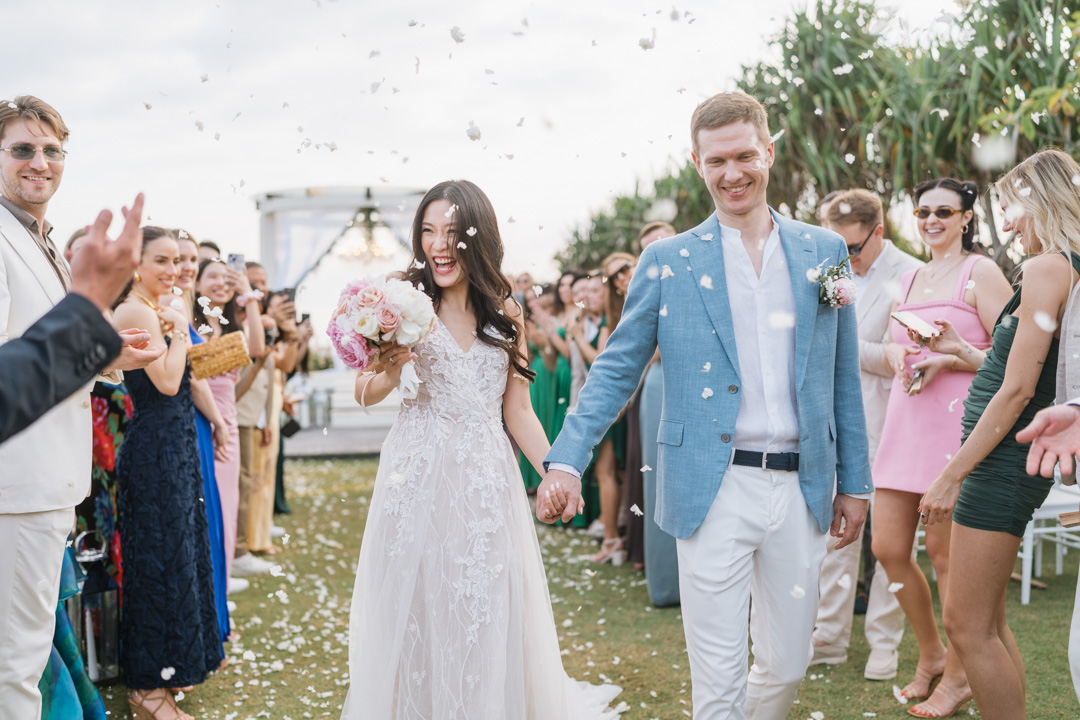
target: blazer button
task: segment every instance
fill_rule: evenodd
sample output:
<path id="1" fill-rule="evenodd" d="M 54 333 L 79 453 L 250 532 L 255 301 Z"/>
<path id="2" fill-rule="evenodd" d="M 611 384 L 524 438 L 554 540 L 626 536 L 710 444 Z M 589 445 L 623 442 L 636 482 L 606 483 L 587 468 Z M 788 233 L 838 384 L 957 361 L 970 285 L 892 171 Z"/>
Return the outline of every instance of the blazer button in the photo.
<path id="1" fill-rule="evenodd" d="M 730 394 L 735 394 L 737 393 L 739 389 L 737 385 L 731 384 L 728 389 Z"/>
<path id="2" fill-rule="evenodd" d="M 732 440 L 730 435 L 725 433 L 721 435 L 721 439 L 723 443 L 728 443 Z"/>
<path id="3" fill-rule="evenodd" d="M 90 403 L 89 401 L 85 401 L 82 403 L 82 407 L 85 409 L 89 409 L 90 407 Z"/>

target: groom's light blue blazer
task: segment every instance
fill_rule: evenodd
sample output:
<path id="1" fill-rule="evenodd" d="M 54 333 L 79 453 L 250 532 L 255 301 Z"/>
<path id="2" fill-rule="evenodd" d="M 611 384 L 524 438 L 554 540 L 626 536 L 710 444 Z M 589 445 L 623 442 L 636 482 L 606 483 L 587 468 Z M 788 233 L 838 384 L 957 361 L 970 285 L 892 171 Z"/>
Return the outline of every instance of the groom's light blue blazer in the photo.
<path id="1" fill-rule="evenodd" d="M 656 440 L 659 444 L 655 520 L 664 531 L 684 540 L 702 523 L 721 485 L 731 456 L 741 386 L 732 312 L 752 312 L 752 308 L 731 308 L 726 287 L 720 227 L 715 213 L 698 227 L 650 245 L 642 254 L 632 280 L 619 325 L 592 366 L 575 411 L 569 414 L 545 461 L 585 469 L 595 446 L 627 403 L 656 347 L 663 357 L 664 390 L 662 416 Z M 789 269 L 796 302 L 795 379 L 800 455 L 799 482 L 805 499 L 823 534 L 831 524 L 833 491 L 843 494 L 872 492 L 867 437 L 861 393 L 855 306 L 836 309 L 818 302 L 818 284 L 807 279 L 808 269 L 837 264 L 847 255 L 846 245 L 835 233 L 773 214 Z M 714 392 L 709 398 L 702 397 L 706 386 Z M 675 274 L 666 278 L 665 265 Z"/>

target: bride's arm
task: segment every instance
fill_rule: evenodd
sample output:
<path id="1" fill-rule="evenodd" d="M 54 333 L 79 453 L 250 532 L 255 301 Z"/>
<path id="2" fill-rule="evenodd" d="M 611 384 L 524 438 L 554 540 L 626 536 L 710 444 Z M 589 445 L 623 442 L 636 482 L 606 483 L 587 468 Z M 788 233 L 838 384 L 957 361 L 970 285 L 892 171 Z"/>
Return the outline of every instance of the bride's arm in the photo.
<path id="1" fill-rule="evenodd" d="M 511 365 L 508 371 L 509 376 L 503 398 L 503 415 L 508 430 L 526 457 L 541 476 L 545 474 L 542 462 L 550 449 L 546 434 L 533 409 L 530 393 L 530 383 Z M 524 357 L 528 357 L 525 333 L 521 324 L 521 312 L 516 303 L 508 301 L 504 311 L 505 315 L 511 318 L 518 327 L 518 344 Z"/>

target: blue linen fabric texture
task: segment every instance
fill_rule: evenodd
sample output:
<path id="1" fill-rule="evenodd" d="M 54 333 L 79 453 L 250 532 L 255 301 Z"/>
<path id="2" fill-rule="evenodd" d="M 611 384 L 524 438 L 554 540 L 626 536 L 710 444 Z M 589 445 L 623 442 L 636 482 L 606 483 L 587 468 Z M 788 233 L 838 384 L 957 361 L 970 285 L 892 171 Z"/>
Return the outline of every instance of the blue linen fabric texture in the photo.
<path id="1" fill-rule="evenodd" d="M 656 346 L 663 356 L 663 409 L 657 436 L 658 454 L 655 519 L 660 528 L 681 540 L 689 537 L 703 521 L 721 485 L 733 450 L 733 439 L 740 398 L 738 356 L 726 284 L 719 222 L 715 213 L 698 227 L 650 245 L 642 254 L 629 289 L 620 323 L 591 369 L 574 414 L 570 414 L 544 462 L 586 468 L 594 448 L 630 398 Z M 818 302 L 818 284 L 807 279 L 809 269 L 837 264 L 847 256 L 846 244 L 836 233 L 782 217 L 772 210 L 790 272 L 796 302 L 795 379 L 800 455 L 799 480 L 803 495 L 823 534 L 831 524 L 833 495 L 872 492 L 868 446 L 861 392 L 855 307 L 834 308 Z M 664 265 L 675 274 L 664 278 Z M 709 398 L 702 397 L 706 387 L 713 391 Z"/>

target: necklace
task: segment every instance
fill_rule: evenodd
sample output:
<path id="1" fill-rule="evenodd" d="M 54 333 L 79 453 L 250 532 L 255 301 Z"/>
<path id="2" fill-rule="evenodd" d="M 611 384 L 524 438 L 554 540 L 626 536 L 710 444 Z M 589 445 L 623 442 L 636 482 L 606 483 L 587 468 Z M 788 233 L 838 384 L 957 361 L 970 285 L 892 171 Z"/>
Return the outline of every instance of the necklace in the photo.
<path id="1" fill-rule="evenodd" d="M 140 300 L 156 312 L 160 312 L 162 309 L 159 305 L 151 301 L 147 298 L 133 289 L 130 294 L 132 295 Z"/>
<path id="2" fill-rule="evenodd" d="M 934 262 L 932 261 L 927 266 L 927 275 L 929 280 L 934 281 L 944 276 L 950 272 L 955 268 L 960 266 L 966 259 L 966 257 L 962 252 L 956 260 L 943 268 L 932 269 L 928 266 Z"/>

